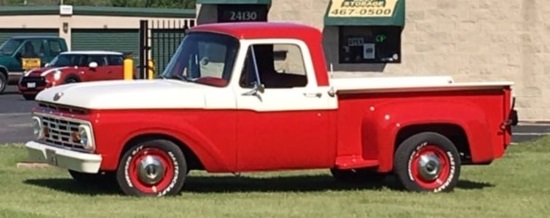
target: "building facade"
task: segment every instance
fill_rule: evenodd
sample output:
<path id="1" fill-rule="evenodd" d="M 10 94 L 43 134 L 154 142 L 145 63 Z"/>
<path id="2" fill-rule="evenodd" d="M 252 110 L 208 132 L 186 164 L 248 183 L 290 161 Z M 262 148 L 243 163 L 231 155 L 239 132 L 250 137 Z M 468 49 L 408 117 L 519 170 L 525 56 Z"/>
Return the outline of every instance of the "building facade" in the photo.
<path id="1" fill-rule="evenodd" d="M 147 8 L 126 8 L 79 6 L 65 8 L 57 6 L 23 6 L 19 7 L 0 7 L 0 43 L 12 36 L 30 35 L 53 36 L 59 36 L 65 39 L 69 50 L 106 50 L 132 53 L 136 64 L 139 62 L 139 56 L 144 43 L 140 41 L 140 21 L 145 20 L 152 26 L 159 27 L 154 30 L 148 29 L 149 35 L 148 40 L 152 41 L 155 35 L 157 39 L 170 38 L 170 43 L 149 42 L 150 45 L 160 44 L 161 50 L 174 51 L 181 39 L 177 37 L 184 34 L 165 34 L 171 30 L 176 29 L 196 20 L 196 9 L 169 9 Z M 156 57 L 162 56 L 162 60 L 167 60 L 169 55 L 156 55 Z M 153 48 L 149 53 L 163 52 Z"/>

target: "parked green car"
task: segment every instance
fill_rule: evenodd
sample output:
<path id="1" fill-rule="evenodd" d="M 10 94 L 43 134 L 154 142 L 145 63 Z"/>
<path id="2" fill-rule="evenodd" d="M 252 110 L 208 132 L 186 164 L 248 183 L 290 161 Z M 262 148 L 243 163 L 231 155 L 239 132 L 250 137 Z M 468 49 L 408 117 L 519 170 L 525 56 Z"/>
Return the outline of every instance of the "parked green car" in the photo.
<path id="1" fill-rule="evenodd" d="M 8 39 L 0 45 L 0 93 L 4 92 L 7 85 L 12 84 L 16 84 L 23 73 L 30 69 L 42 67 L 60 53 L 68 50 L 66 42 L 63 38 L 52 36 L 16 36 Z"/>

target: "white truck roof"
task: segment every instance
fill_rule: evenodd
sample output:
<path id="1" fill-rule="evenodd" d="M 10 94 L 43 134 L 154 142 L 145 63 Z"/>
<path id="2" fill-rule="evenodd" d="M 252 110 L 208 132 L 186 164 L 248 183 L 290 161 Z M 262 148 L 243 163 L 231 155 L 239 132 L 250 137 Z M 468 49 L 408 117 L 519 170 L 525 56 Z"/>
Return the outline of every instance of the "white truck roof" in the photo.
<path id="1" fill-rule="evenodd" d="M 109 51 L 95 50 L 84 50 L 82 51 L 67 51 L 59 53 L 61 54 L 74 54 L 91 55 L 122 55 L 122 53 L 120 52 Z"/>

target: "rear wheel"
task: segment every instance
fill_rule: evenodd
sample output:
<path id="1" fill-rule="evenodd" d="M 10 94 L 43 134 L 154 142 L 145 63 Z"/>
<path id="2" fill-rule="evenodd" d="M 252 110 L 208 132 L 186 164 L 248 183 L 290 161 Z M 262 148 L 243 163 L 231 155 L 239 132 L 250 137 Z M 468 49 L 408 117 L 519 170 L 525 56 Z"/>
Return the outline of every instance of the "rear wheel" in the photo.
<path id="1" fill-rule="evenodd" d="M 175 195 L 179 193 L 183 186 L 187 175 L 187 169 L 186 160 L 182 151 L 175 143 L 167 140 L 158 139 L 156 140 L 150 140 L 139 143 L 129 148 L 124 154 L 119 165 L 117 172 L 117 181 L 122 191 L 127 195 L 142 196 L 154 196 Z"/>
<path id="2" fill-rule="evenodd" d="M 461 167 L 459 154 L 454 144 L 446 137 L 438 133 L 430 132 L 424 132 L 412 136 L 401 143 L 395 153 L 394 163 L 395 173 L 398 179 L 405 188 L 410 191 L 425 192 L 437 192 L 452 191 L 458 183 Z"/>

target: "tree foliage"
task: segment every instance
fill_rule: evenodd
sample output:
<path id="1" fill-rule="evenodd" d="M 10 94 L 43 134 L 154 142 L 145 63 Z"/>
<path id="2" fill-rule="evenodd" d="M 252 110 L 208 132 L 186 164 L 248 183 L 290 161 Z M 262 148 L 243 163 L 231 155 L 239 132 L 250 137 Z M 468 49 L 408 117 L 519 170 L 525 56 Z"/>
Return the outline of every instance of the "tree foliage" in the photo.
<path id="1" fill-rule="evenodd" d="M 64 4 L 76 6 L 102 6 L 125 7 L 139 7 L 162 8 L 186 8 L 191 9 L 195 8 L 196 0 L 0 0 L 0 6 L 36 6 L 55 5 Z"/>

